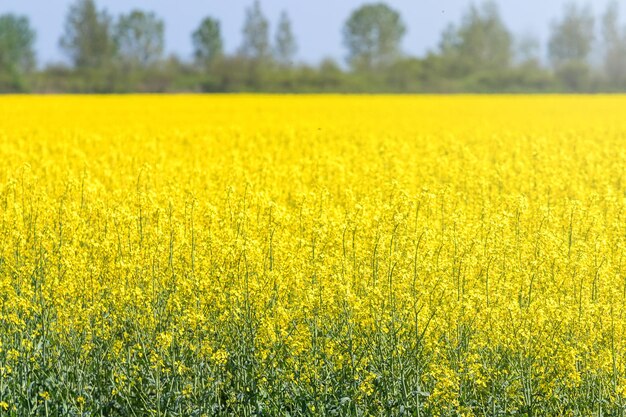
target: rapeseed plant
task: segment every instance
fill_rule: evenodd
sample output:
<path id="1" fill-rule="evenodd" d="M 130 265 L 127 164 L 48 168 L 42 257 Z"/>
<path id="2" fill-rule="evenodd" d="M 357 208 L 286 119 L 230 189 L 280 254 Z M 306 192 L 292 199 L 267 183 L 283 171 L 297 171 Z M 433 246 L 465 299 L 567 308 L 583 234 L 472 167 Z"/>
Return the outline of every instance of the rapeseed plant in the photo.
<path id="1" fill-rule="evenodd" d="M 626 99 L 622 97 L 514 97 L 188 96 L 68 97 L 5 97 L 0 100 L 0 338 L 0 416 L 52 415 L 242 415 L 412 415 L 416 416 L 539 415 L 622 415 L 626 409 L 626 147 Z"/>

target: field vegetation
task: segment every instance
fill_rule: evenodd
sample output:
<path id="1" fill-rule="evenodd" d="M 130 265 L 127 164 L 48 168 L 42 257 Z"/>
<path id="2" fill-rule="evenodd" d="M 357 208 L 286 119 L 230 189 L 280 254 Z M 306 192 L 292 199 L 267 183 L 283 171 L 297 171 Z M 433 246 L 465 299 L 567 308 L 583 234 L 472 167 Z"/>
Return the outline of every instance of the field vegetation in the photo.
<path id="1" fill-rule="evenodd" d="M 0 416 L 402 416 L 623 415 L 626 405 L 626 98 L 620 96 L 374 97 L 334 96 L 3 97 L 0 105 Z"/>

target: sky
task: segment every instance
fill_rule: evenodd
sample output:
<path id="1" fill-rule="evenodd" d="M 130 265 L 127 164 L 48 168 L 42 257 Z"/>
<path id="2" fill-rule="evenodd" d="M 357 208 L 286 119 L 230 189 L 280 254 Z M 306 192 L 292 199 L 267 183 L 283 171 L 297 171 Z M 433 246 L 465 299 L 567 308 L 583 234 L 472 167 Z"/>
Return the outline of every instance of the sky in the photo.
<path id="1" fill-rule="evenodd" d="M 241 29 L 246 8 L 250 6 L 253 0 L 97 0 L 97 4 L 114 16 L 136 8 L 151 10 L 164 19 L 166 26 L 165 40 L 167 54 L 174 53 L 185 59 L 190 57 L 192 49 L 190 34 L 204 17 L 211 16 L 220 19 L 226 52 L 235 52 L 241 40 Z M 298 60 L 315 64 L 328 57 L 344 60 L 346 52 L 342 45 L 341 28 L 351 11 L 369 1 L 357 0 L 261 0 L 261 5 L 273 28 L 282 10 L 286 10 L 290 17 L 298 44 Z M 408 28 L 408 32 L 403 41 L 403 50 L 410 54 L 420 56 L 436 48 L 441 33 L 448 23 L 459 21 L 465 9 L 471 4 L 472 0 L 387 0 L 386 3 L 400 12 Z M 28 16 L 37 33 L 36 50 L 40 64 L 64 62 L 65 58 L 58 46 L 67 10 L 73 0 L 0 0 L 0 14 L 15 13 Z M 498 0 L 498 4 L 503 18 L 513 33 L 524 35 L 532 34 L 544 44 L 548 37 L 551 22 L 561 14 L 565 4 L 570 0 Z M 591 4 L 596 15 L 601 15 L 610 0 L 574 1 L 580 4 Z M 618 0 L 624 17 L 626 17 L 626 0 Z"/>

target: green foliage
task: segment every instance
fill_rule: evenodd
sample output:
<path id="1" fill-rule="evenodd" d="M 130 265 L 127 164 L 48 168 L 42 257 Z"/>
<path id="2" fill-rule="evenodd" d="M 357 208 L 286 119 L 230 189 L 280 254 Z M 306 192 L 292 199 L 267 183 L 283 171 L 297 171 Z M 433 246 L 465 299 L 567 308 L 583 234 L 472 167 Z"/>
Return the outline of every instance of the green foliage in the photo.
<path id="1" fill-rule="evenodd" d="M 17 16 L 12 14 L 0 15 L 0 68 L 7 68 L 26 72 L 32 70 L 35 65 L 35 56 L 33 48 L 33 44 L 35 39 L 35 33 L 31 28 L 28 19 L 23 16 Z"/>
<path id="2" fill-rule="evenodd" d="M 35 57 L 33 46 L 35 35 L 26 17 L 9 14 L 0 16 L 0 91 L 17 92 L 26 90 L 24 75 L 34 69 L 35 65 Z"/>
<path id="3" fill-rule="evenodd" d="M 560 85 L 567 91 L 588 91 L 591 84 L 591 73 L 588 61 L 593 46 L 594 36 L 594 17 L 589 7 L 580 7 L 575 3 L 566 4 L 564 15 L 561 20 L 553 23 L 548 46 L 549 52 L 549 57 Z"/>
<path id="4" fill-rule="evenodd" d="M 480 8 L 472 4 L 464 16 L 459 26 L 450 25 L 443 34 L 440 46 L 441 55 L 447 62 L 447 66 L 453 76 L 461 76 L 465 74 L 485 71 L 494 72 L 505 70 L 510 66 L 513 54 L 512 50 L 513 38 L 501 18 L 496 4 L 492 2 L 485 2 Z"/>
<path id="5" fill-rule="evenodd" d="M 408 93 L 577 92 L 626 91 L 626 28 L 620 21 L 618 2 L 610 3 L 601 18 L 602 56 L 597 55 L 599 65 L 591 65 L 592 50 L 596 47 L 594 35 L 594 16 L 589 7 L 580 7 L 573 3 L 567 5 L 560 19 L 552 24 L 548 47 L 550 67 L 546 66 L 540 56 L 541 45 L 532 35 L 516 36 L 506 27 L 494 0 L 469 5 L 460 21 L 449 25 L 443 32 L 437 49 L 420 58 L 402 55 L 400 44 L 407 29 L 399 13 L 383 3 L 366 4 L 353 11 L 346 22 L 342 31 L 349 69 L 344 68 L 331 59 L 315 65 L 294 64 L 298 48 L 291 21 L 285 11 L 281 13 L 270 45 L 270 24 L 257 0 L 246 10 L 242 44 L 235 54 L 225 54 L 220 22 L 212 17 L 206 17 L 192 33 L 193 63 L 175 56 L 164 57 L 164 22 L 152 13 L 138 10 L 119 16 L 115 21 L 105 10 L 97 9 L 96 0 L 75 0 L 68 13 L 60 45 L 70 60 L 71 66 L 53 65 L 35 73 L 34 35 L 27 18 L 8 15 L 0 17 L 0 92 L 34 91 L 83 93 L 158 92 L 307 92 Z"/>
<path id="6" fill-rule="evenodd" d="M 281 65 L 285 66 L 289 66 L 293 64 L 294 57 L 297 52 L 297 44 L 294 35 L 293 35 L 291 22 L 287 13 L 284 10 L 281 14 L 275 38 L 275 53 L 274 53 L 276 61 Z"/>
<path id="7" fill-rule="evenodd" d="M 115 54 L 115 45 L 112 35 L 112 20 L 106 11 L 98 10 L 94 0 L 77 0 L 70 8 L 66 18 L 64 33 L 60 41 L 60 45 L 77 69 L 99 69 L 109 66 Z"/>
<path id="8" fill-rule="evenodd" d="M 241 56 L 256 61 L 260 62 L 269 60 L 271 56 L 269 37 L 269 22 L 264 15 L 259 1 L 255 0 L 252 6 L 246 10 L 246 15 L 244 25 L 242 30 L 243 40 L 239 51 Z"/>
<path id="9" fill-rule="evenodd" d="M 153 13 L 139 10 L 134 10 L 128 14 L 120 16 L 115 26 L 115 30 L 114 37 L 118 55 L 123 63 L 132 66 L 136 66 L 147 67 L 156 63 L 161 59 L 164 48 L 164 22 Z"/>
<path id="10" fill-rule="evenodd" d="M 392 63 L 400 56 L 400 43 L 407 30 L 399 13 L 383 3 L 365 5 L 354 11 L 345 23 L 343 33 L 344 43 L 348 50 L 348 62 L 352 68 L 359 70 L 368 70 L 379 69 Z"/>
<path id="11" fill-rule="evenodd" d="M 554 67 L 557 69 L 562 66 L 569 66 L 572 64 L 580 65 L 585 64 L 588 59 L 592 49 L 594 38 L 594 17 L 589 7 L 581 8 L 575 3 L 568 3 L 565 8 L 565 12 L 562 20 L 553 23 L 548 46 L 550 59 Z"/>
<path id="12" fill-rule="evenodd" d="M 194 57 L 198 63 L 207 66 L 223 55 L 223 44 L 220 27 L 220 22 L 214 18 L 206 17 L 202 21 L 197 29 L 192 33 L 192 39 L 194 50 Z"/>
<path id="13" fill-rule="evenodd" d="M 626 89 L 626 30 L 619 26 L 619 4 L 615 1 L 610 3 L 603 17 L 602 22 L 603 41 L 605 49 L 604 70 L 606 77 L 607 84 L 611 87 L 620 90 Z"/>

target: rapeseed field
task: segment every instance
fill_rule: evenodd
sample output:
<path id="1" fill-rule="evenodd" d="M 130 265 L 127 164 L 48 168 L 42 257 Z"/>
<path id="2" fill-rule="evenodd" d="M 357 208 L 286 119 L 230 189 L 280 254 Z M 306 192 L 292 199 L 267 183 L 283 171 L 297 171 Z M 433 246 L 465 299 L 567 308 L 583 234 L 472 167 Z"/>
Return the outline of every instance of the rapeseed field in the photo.
<path id="1" fill-rule="evenodd" d="M 0 416 L 558 416 L 623 415 L 626 411 L 626 96 L 458 96 L 454 97 L 242 96 L 1 97 L 0 102 Z"/>

